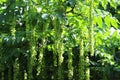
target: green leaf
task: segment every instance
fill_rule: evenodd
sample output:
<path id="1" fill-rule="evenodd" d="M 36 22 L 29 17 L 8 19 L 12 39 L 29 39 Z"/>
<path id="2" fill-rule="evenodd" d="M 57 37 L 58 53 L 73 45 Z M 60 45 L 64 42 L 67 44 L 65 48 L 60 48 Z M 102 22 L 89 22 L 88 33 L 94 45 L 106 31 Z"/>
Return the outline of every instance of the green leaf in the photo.
<path id="1" fill-rule="evenodd" d="M 116 5 L 115 0 L 111 0 L 110 3 L 110 5 L 116 9 Z"/>
<path id="2" fill-rule="evenodd" d="M 112 17 L 111 20 L 110 20 L 113 27 L 118 28 L 118 20 L 117 19 Z"/>
<path id="3" fill-rule="evenodd" d="M 6 2 L 6 0 L 0 0 L 0 3 Z"/>
<path id="4" fill-rule="evenodd" d="M 102 21 L 102 17 L 100 16 L 96 17 L 94 19 L 94 25 L 95 23 L 98 24 L 99 27 L 102 27 L 103 22 Z"/>
<path id="5" fill-rule="evenodd" d="M 113 40 L 114 38 L 114 37 L 118 36 L 118 32 L 119 31 L 115 30 L 112 36 L 113 36 Z"/>
<path id="6" fill-rule="evenodd" d="M 104 8 L 105 9 L 107 4 L 108 4 L 107 0 L 101 0 L 103 1 L 100 0 L 102 5 Z"/>
<path id="7" fill-rule="evenodd" d="M 104 19 L 105 23 L 107 26 L 108 27 L 110 27 L 110 17 L 108 16 L 107 15 Z"/>

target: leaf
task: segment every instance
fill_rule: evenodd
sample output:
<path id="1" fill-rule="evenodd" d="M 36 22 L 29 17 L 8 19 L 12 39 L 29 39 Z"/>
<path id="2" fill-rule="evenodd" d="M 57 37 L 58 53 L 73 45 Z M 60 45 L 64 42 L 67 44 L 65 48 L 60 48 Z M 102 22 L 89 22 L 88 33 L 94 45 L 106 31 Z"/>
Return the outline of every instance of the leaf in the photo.
<path id="1" fill-rule="evenodd" d="M 107 0 L 103 0 L 103 1 L 100 0 L 102 5 L 104 8 L 105 9 L 107 4 L 108 4 Z"/>
<path id="2" fill-rule="evenodd" d="M 94 25 L 95 23 L 98 24 L 99 27 L 102 27 L 103 22 L 102 21 L 102 17 L 100 16 L 96 17 L 94 19 Z"/>
<path id="3" fill-rule="evenodd" d="M 114 37 L 118 36 L 118 32 L 119 31 L 115 30 L 112 36 L 113 36 L 113 40 L 114 38 Z"/>
<path id="4" fill-rule="evenodd" d="M 76 1 L 77 0 L 68 0 L 70 4 L 71 8 L 72 7 L 75 5 Z"/>
<path id="5" fill-rule="evenodd" d="M 105 23 L 107 26 L 108 27 L 110 27 L 110 17 L 108 16 L 107 15 L 104 19 Z"/>
<path id="6" fill-rule="evenodd" d="M 6 0 L 0 0 L 0 3 L 6 2 Z"/>
<path id="7" fill-rule="evenodd" d="M 111 6 L 116 9 L 116 5 L 115 0 L 111 0 L 110 3 Z"/>
<path id="8" fill-rule="evenodd" d="M 112 17 L 111 20 L 110 20 L 113 27 L 118 28 L 118 20 L 117 19 Z"/>

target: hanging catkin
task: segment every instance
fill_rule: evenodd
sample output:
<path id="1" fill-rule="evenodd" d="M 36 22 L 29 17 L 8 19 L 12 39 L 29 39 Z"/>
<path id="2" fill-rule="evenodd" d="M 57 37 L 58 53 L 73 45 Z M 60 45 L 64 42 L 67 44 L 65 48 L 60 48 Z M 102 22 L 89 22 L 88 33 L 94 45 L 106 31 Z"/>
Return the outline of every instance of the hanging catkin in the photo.
<path id="1" fill-rule="evenodd" d="M 84 66 L 85 68 L 84 63 L 84 37 L 82 29 L 81 28 L 80 41 L 80 48 L 79 61 L 79 80 L 84 80 Z"/>
<path id="2" fill-rule="evenodd" d="M 94 32 L 93 19 L 94 15 L 93 8 L 93 4 L 94 0 L 90 0 L 90 7 L 89 18 L 90 30 L 90 52 L 92 57 L 94 54 Z"/>
<path id="3" fill-rule="evenodd" d="M 62 80 L 63 79 L 62 76 L 63 78 L 62 73 L 62 69 L 63 55 L 63 45 L 62 41 L 63 43 L 62 34 L 62 30 L 61 26 L 62 26 L 59 21 L 60 20 L 57 20 L 59 24 L 60 25 L 56 26 L 58 30 L 57 31 L 58 35 L 56 35 L 57 39 L 57 47 L 56 45 L 57 49 L 58 61 L 57 65 L 58 63 L 57 67 L 58 65 L 58 80 Z"/>
<path id="4" fill-rule="evenodd" d="M 73 71 L 72 60 L 73 62 L 72 57 L 72 47 L 68 46 L 70 47 L 68 50 L 68 79 L 71 80 L 72 80 L 73 75 Z"/>

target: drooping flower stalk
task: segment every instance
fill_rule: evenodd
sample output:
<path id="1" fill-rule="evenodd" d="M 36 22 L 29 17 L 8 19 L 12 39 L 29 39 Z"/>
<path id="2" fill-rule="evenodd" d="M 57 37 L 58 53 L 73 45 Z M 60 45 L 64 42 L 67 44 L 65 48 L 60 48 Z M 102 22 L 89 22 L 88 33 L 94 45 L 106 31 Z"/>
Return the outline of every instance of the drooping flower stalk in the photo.
<path id="1" fill-rule="evenodd" d="M 36 45 L 35 34 L 36 36 L 35 32 L 36 26 L 31 23 L 29 19 L 29 17 L 27 17 L 26 20 L 26 37 L 29 42 L 29 49 L 28 62 L 28 73 L 27 77 L 28 75 L 28 80 L 33 80 L 33 77 L 32 72 L 35 58 L 36 54 Z M 29 10 L 27 10 L 28 12 L 27 11 L 27 16 L 30 15 L 29 12 L 31 9 L 32 8 L 34 8 L 29 6 L 29 5 L 26 7 L 29 7 Z M 30 2 L 29 4 L 31 4 Z"/>
<path id="2" fill-rule="evenodd" d="M 89 61 L 89 57 L 87 55 L 85 58 L 85 64 L 86 62 L 85 68 L 86 66 L 85 71 L 85 80 L 90 80 L 90 74 Z"/>
<path id="3" fill-rule="evenodd" d="M 32 52 L 31 54 L 32 49 L 32 45 L 31 41 L 32 41 L 30 37 L 31 36 L 29 32 L 31 31 L 29 31 L 30 29 L 30 25 L 27 25 L 30 23 L 26 23 L 26 38 L 29 42 L 30 48 L 29 54 L 27 58 L 29 59 L 27 59 L 28 63 L 27 61 L 28 65 L 27 64 L 28 68 L 28 72 L 27 76 L 28 80 L 31 80 L 32 78 Z M 28 35 L 28 33 L 29 33 L 29 34 Z"/>
<path id="4" fill-rule="evenodd" d="M 57 35 L 57 28 L 55 26 L 57 25 L 54 23 L 55 36 L 54 46 L 53 53 L 53 58 L 54 62 L 53 60 L 54 70 L 54 74 L 53 75 L 54 79 L 57 79 L 57 68 L 56 70 L 57 66 L 57 44 L 58 46 L 57 42 L 58 44 Z"/>
<path id="5" fill-rule="evenodd" d="M 58 52 L 57 50 L 58 54 L 58 80 L 63 80 L 63 77 L 62 72 L 63 72 L 62 68 L 63 56 L 63 43 L 61 43 L 62 41 L 61 39 L 58 44 Z"/>
<path id="6" fill-rule="evenodd" d="M 30 27 L 29 22 L 28 18 L 29 20 L 28 15 L 29 15 L 29 10 L 27 10 L 28 12 L 25 13 L 27 13 L 26 24 L 26 39 L 28 40 L 30 47 L 28 46 L 30 49 L 29 54 L 28 52 L 27 62 L 28 60 L 27 65 L 28 63 L 27 68 L 28 66 L 27 73 L 27 79 L 30 80 L 31 80 L 33 76 L 32 75 L 32 59 L 31 61 L 32 57 L 31 53 L 32 54 L 31 52 L 32 50 L 31 41 L 32 41 L 31 38 Z M 29 7 L 28 3 L 27 6 L 28 7 Z"/>
<path id="7" fill-rule="evenodd" d="M 72 80 L 73 78 L 73 64 L 72 66 L 73 62 L 73 58 L 72 47 L 70 42 L 68 42 L 68 62 L 67 60 L 68 64 L 68 80 Z M 70 33 L 69 35 L 71 36 L 73 34 Z M 71 28 L 68 30 L 71 31 Z"/>
<path id="8" fill-rule="evenodd" d="M 57 78 L 58 80 L 62 80 L 63 78 L 62 73 L 62 69 L 63 55 L 63 47 L 64 49 L 63 45 L 62 32 L 62 25 L 60 23 L 59 19 L 56 19 L 54 28 L 55 30 L 55 46 L 54 46 L 56 54 L 55 52 L 54 54 L 54 58 L 56 62 L 54 62 L 55 66 L 57 63 Z"/>
<path id="9" fill-rule="evenodd" d="M 84 38 L 83 31 L 81 29 L 80 40 L 80 48 L 79 61 L 79 72 L 78 70 L 79 74 L 79 80 L 84 80 L 85 76 L 85 75 L 84 69 L 85 65 L 84 61 L 85 63 L 84 58 Z"/>
<path id="10" fill-rule="evenodd" d="M 39 65 L 37 71 L 38 71 L 37 74 L 38 76 L 40 74 L 42 69 L 43 63 L 43 59 L 44 47 L 45 39 L 42 39 L 42 43 L 39 43 L 39 49 L 38 47 L 39 51 L 39 60 L 38 58 L 39 61 Z"/>
<path id="11" fill-rule="evenodd" d="M 36 46 L 35 33 L 35 27 L 29 26 L 31 25 L 26 25 L 26 38 L 28 39 L 30 47 L 29 45 L 29 48 L 30 50 L 28 58 L 28 80 L 32 80 L 33 78 L 32 72 L 35 58 L 36 54 Z M 26 23 L 29 24 L 31 23 Z"/>
<path id="12" fill-rule="evenodd" d="M 30 42 L 30 53 L 29 57 L 30 65 L 29 63 L 30 67 L 29 65 L 30 69 L 30 75 L 28 76 L 29 78 L 27 79 L 32 80 L 33 78 L 32 72 L 33 68 L 31 67 L 33 67 L 36 54 L 36 47 L 35 34 L 35 26 L 30 28 L 32 29 L 29 31 L 31 31 Z"/>
<path id="13" fill-rule="evenodd" d="M 16 59 L 13 66 L 14 70 L 14 80 L 17 80 L 18 76 L 17 78 L 18 74 L 20 74 L 19 71 L 19 66 L 17 61 Z"/>
<path id="14" fill-rule="evenodd" d="M 69 46 L 70 47 L 68 51 L 68 79 L 71 80 L 72 80 L 73 74 L 73 68 L 72 63 L 73 59 L 72 61 L 72 54 L 73 56 L 72 52 L 72 48 Z"/>
<path id="15" fill-rule="evenodd" d="M 93 6 L 94 0 L 90 0 L 90 6 L 89 19 L 90 32 L 90 53 L 92 57 L 94 54 L 94 27 L 93 22 L 94 14 L 94 10 Z"/>
<path id="16" fill-rule="evenodd" d="M 90 0 L 90 5 L 89 18 L 89 27 L 90 41 L 90 55 L 93 56 L 94 54 L 94 27 L 93 23 L 94 11 L 94 7 L 93 6 L 94 0 Z M 85 80 L 90 80 L 90 74 L 89 61 L 90 61 L 88 55 L 88 53 L 85 59 L 86 66 L 85 64 L 86 67 L 85 72 Z"/>
<path id="17" fill-rule="evenodd" d="M 46 41 L 45 37 L 46 35 L 46 31 L 48 27 L 48 25 L 49 19 L 48 22 L 45 23 L 44 21 L 39 24 L 42 24 L 41 27 L 41 31 L 39 32 L 41 36 L 40 35 L 41 41 L 39 44 L 39 66 L 37 71 L 38 71 L 37 75 L 39 75 L 41 72 L 43 76 L 41 77 L 44 77 L 46 72 L 45 71 L 43 72 L 41 71 L 45 69 L 42 69 L 46 66 L 45 65 L 44 61 L 45 63 L 44 58 L 44 56 L 43 58 L 44 54 L 44 50 L 46 45 Z M 42 19 L 41 18 L 41 20 L 42 20 Z M 41 25 L 39 25 L 39 26 L 40 26 Z"/>

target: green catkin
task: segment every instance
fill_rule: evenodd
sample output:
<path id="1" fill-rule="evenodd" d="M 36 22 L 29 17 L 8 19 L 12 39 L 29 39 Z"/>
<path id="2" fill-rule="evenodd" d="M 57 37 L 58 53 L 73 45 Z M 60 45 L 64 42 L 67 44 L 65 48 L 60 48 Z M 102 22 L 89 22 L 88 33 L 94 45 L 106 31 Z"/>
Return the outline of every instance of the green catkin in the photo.
<path id="1" fill-rule="evenodd" d="M 27 58 L 27 62 L 28 66 L 27 64 L 28 69 L 27 72 L 28 70 L 27 75 L 27 79 L 30 80 L 31 80 L 32 74 L 32 66 L 31 55 L 31 51 L 30 49 L 29 56 Z M 26 26 L 26 39 L 28 40 L 29 44 L 30 45 L 31 45 L 30 40 L 31 40 L 30 35 L 31 34 L 28 34 L 30 29 L 30 25 L 29 24 L 28 19 L 27 17 Z M 27 12 L 27 14 L 28 14 L 28 13 Z M 31 50 L 31 47 L 30 48 Z"/>
<path id="2" fill-rule="evenodd" d="M 35 34 L 35 26 L 30 28 L 32 29 L 30 30 L 31 32 L 30 47 L 30 62 L 31 68 L 30 72 L 31 70 L 30 75 L 32 76 L 28 79 L 33 80 L 33 77 L 32 72 L 33 68 L 32 67 L 34 66 L 34 62 L 36 54 L 36 49 L 35 51 L 36 47 Z"/>
<path id="3" fill-rule="evenodd" d="M 54 26 L 55 32 L 55 46 L 54 46 L 56 54 L 55 52 L 54 55 L 54 59 L 56 62 L 54 62 L 55 66 L 57 62 L 57 78 L 59 80 L 63 80 L 62 71 L 63 73 L 62 69 L 63 55 L 63 47 L 64 49 L 63 45 L 62 41 L 63 43 L 62 34 L 62 30 L 61 26 L 62 26 L 59 21 L 59 19 L 56 19 L 55 24 L 55 28 Z"/>
<path id="4" fill-rule="evenodd" d="M 54 61 L 54 65 L 56 68 L 57 64 L 57 56 L 56 58 L 57 54 L 57 47 L 58 43 L 57 45 L 58 41 L 57 36 L 58 35 L 57 30 L 57 22 L 55 20 L 54 25 L 55 34 L 55 38 L 54 49 L 54 56 L 53 54 Z"/>
<path id="5" fill-rule="evenodd" d="M 84 74 L 84 66 L 85 68 L 84 63 L 84 43 L 83 39 L 84 41 L 83 36 L 83 32 L 82 30 L 80 37 L 81 35 L 80 40 L 80 48 L 79 61 L 79 80 L 84 80 L 85 75 Z"/>
<path id="6" fill-rule="evenodd" d="M 30 27 L 32 26 L 28 25 L 27 26 L 28 29 L 27 28 L 26 33 L 30 32 L 27 30 L 30 30 L 31 31 L 28 36 L 28 33 L 26 37 L 26 38 L 30 40 L 29 41 L 30 47 L 29 45 L 30 50 L 28 58 L 28 80 L 32 80 L 33 79 L 32 70 L 33 70 L 32 67 L 33 67 L 36 54 L 36 49 L 35 51 L 36 47 L 35 49 L 36 45 L 35 47 L 36 43 L 35 38 L 35 27 Z"/>
<path id="7" fill-rule="evenodd" d="M 27 79 L 30 80 L 32 79 L 30 79 L 32 76 L 32 72 L 31 68 L 32 70 L 31 61 L 31 53 L 29 51 L 29 56 L 27 58 Z M 29 20 L 27 19 L 29 19 L 27 15 L 26 20 L 26 39 L 28 40 L 29 44 L 30 44 L 29 40 L 30 42 L 30 36 L 29 31 L 30 33 L 29 29 L 30 30 Z M 26 8 L 26 12 L 27 10 L 26 14 L 29 15 L 29 11 L 27 7 Z M 30 6 L 28 4 L 30 3 L 28 3 L 25 5 Z M 28 45 L 28 47 L 29 47 L 29 46 Z"/>
<path id="8" fill-rule="evenodd" d="M 53 63 L 54 67 L 54 72 L 53 79 L 57 79 L 57 69 L 56 69 L 58 65 L 57 64 L 57 51 L 58 47 L 57 49 L 58 45 L 58 33 L 57 24 L 57 20 L 53 20 L 54 30 L 55 34 L 54 39 L 55 37 L 54 46 L 54 51 L 53 49 L 54 53 L 53 51 L 54 55 L 53 53 L 53 61 L 54 59 Z"/>
<path id="9" fill-rule="evenodd" d="M 54 49 L 54 53 L 53 57 L 54 61 L 53 64 L 54 62 L 54 67 L 57 67 L 57 56 L 56 58 L 57 54 L 57 50 L 56 52 L 57 48 L 56 45 L 57 47 L 57 40 L 55 40 Z"/>
<path id="10" fill-rule="evenodd" d="M 64 59 L 63 56 L 64 50 L 63 52 L 64 48 L 63 44 L 63 40 L 62 36 L 63 38 L 62 30 L 63 24 L 61 23 L 62 17 L 61 15 L 61 19 L 59 16 L 58 19 L 57 23 L 59 23 L 57 27 L 57 24 L 56 26 L 58 29 L 58 41 L 57 39 L 58 43 L 58 50 L 57 48 L 58 52 L 57 50 L 58 54 L 58 80 L 63 80 L 64 77 L 63 76 L 62 64 Z M 58 6 L 61 6 L 59 7 L 58 7 L 58 11 L 61 13 L 63 13 L 63 5 L 61 0 L 58 0 Z M 56 36 L 57 36 L 57 35 L 56 34 Z"/>
<path id="11" fill-rule="evenodd" d="M 46 44 L 44 43 L 46 42 L 45 38 L 45 34 L 44 34 L 46 31 L 48 26 L 47 23 L 42 23 L 43 25 L 42 26 L 43 28 L 40 34 L 43 36 L 41 36 L 42 40 L 42 43 L 39 43 L 39 54 L 40 52 L 39 57 L 39 66 L 37 70 L 38 71 L 37 74 L 38 76 L 41 72 L 42 73 L 43 68 L 42 70 L 43 67 L 44 69 L 44 57 L 42 56 L 44 56 L 43 52 L 44 54 L 44 49 Z M 43 74 L 44 76 L 46 75 L 44 74 Z M 45 71 L 44 72 L 45 74 Z"/>
<path id="12" fill-rule="evenodd" d="M 72 48 L 69 46 L 70 47 L 68 51 L 68 79 L 71 80 L 72 80 L 73 75 L 73 71 L 72 60 Z"/>
<path id="13" fill-rule="evenodd" d="M 60 23 L 61 21 L 60 20 L 61 18 L 57 16 L 56 20 L 55 18 L 53 25 L 54 24 L 55 38 L 54 49 L 54 53 L 53 57 L 54 61 L 54 67 L 57 68 L 57 72 L 58 73 L 54 74 L 54 79 L 61 80 L 63 80 L 63 74 L 62 76 L 63 70 L 62 69 L 63 55 L 64 51 L 63 50 L 64 47 L 63 46 L 62 31 L 62 26 L 64 26 Z M 57 5 L 61 6 L 61 4 L 62 6 L 61 1 L 58 0 L 58 1 Z M 61 12 L 61 7 L 58 7 L 56 11 Z M 56 72 L 55 69 L 54 71 Z"/>
<path id="14" fill-rule="evenodd" d="M 11 32 L 12 40 L 16 39 L 15 38 L 15 34 L 16 30 L 15 28 L 16 22 L 14 17 L 13 23 L 12 21 Z"/>
<path id="15" fill-rule="evenodd" d="M 56 27 L 58 27 L 58 37 L 57 42 L 58 40 L 57 44 L 57 48 L 58 56 L 58 80 L 62 80 L 63 78 L 62 73 L 62 69 L 63 55 L 63 45 L 62 41 L 63 43 L 62 39 L 61 35 L 62 37 L 61 25 L 60 24 Z"/>
<path id="16" fill-rule="evenodd" d="M 90 68 L 88 67 L 89 65 L 89 58 L 88 55 L 85 59 L 86 66 L 85 64 L 86 67 L 85 72 L 85 80 L 90 80 Z"/>
<path id="17" fill-rule="evenodd" d="M 29 18 L 27 18 L 26 29 L 26 38 L 28 39 L 30 47 L 29 45 L 29 48 L 30 50 L 28 58 L 28 75 L 27 76 L 28 80 L 33 80 L 33 77 L 32 72 L 35 58 L 36 52 L 35 48 L 36 50 L 35 46 L 36 47 L 35 33 L 35 28 L 36 30 L 35 26 L 34 26 L 30 23 L 29 22 Z M 29 15 L 29 12 L 26 13 Z M 31 8 L 32 8 L 32 7 L 31 6 Z M 30 24 L 31 24 L 31 25 L 30 26 Z"/>
<path id="18" fill-rule="evenodd" d="M 63 73 L 62 68 L 63 56 L 62 57 L 63 53 L 63 49 L 62 51 L 63 47 L 62 43 L 59 44 L 60 48 L 59 46 L 58 59 L 58 80 L 63 80 L 63 78 L 62 71 Z"/>
<path id="19" fill-rule="evenodd" d="M 28 80 L 32 80 L 32 76 L 33 78 L 32 73 L 32 51 L 31 53 L 32 49 L 32 41 L 30 37 L 31 37 L 31 34 L 28 34 L 30 29 L 30 25 L 26 25 L 26 38 L 28 39 L 30 46 L 30 50 L 28 58 L 28 63 L 27 61 L 28 65 L 27 64 L 28 68 L 28 72 L 27 76 Z M 27 24 L 29 24 L 28 22 Z"/>
<path id="20" fill-rule="evenodd" d="M 71 43 L 68 43 L 68 48 L 69 46 L 68 51 L 68 80 L 72 80 L 73 78 L 73 64 L 72 66 L 73 60 L 73 56 Z M 69 31 L 71 30 L 70 28 Z M 70 35 L 71 35 L 71 34 L 70 33 Z"/>
<path id="21" fill-rule="evenodd" d="M 42 45 L 38 48 L 39 50 L 39 54 L 40 52 L 39 57 L 39 65 L 37 69 L 37 74 L 38 76 L 41 72 L 43 64 L 43 57 L 44 47 L 45 39 L 42 39 L 42 43 L 39 43 L 39 45 Z"/>
<path id="22" fill-rule="evenodd" d="M 17 75 L 18 77 L 19 68 L 17 60 L 16 59 L 13 66 L 14 68 L 14 80 L 18 80 L 18 78 Z"/>
<path id="23" fill-rule="evenodd" d="M 90 29 L 89 27 L 90 31 L 89 33 L 90 35 L 90 55 L 93 56 L 94 54 L 94 32 L 93 19 L 94 15 L 93 12 L 94 14 L 93 8 L 94 10 L 93 6 L 94 0 L 90 0 L 90 5 L 89 18 L 89 23 Z M 89 65 L 89 59 L 88 54 L 85 59 L 86 64 L 85 67 L 86 65 L 85 74 L 85 80 L 90 80 L 90 68 L 88 67 Z"/>
<path id="24" fill-rule="evenodd" d="M 57 37 L 57 33 L 56 20 L 54 26 L 55 33 L 55 37 L 54 46 L 53 54 L 53 58 L 54 62 L 53 60 L 54 70 L 53 79 L 57 79 L 57 71 L 56 73 L 57 68 L 56 70 L 57 64 L 57 42 L 58 44 Z"/>
<path id="25" fill-rule="evenodd" d="M 35 25 L 30 21 L 32 20 L 28 20 L 32 18 L 28 18 L 31 16 L 27 16 L 26 21 L 26 38 L 29 42 L 29 50 L 30 50 L 28 58 L 28 66 L 27 64 L 28 68 L 28 72 L 27 76 L 28 80 L 33 80 L 33 76 L 32 72 L 34 64 L 34 60 L 36 59 L 36 41 L 35 37 L 36 33 L 35 31 L 36 29 L 36 25 Z M 29 14 L 32 9 L 34 9 L 34 7 L 32 6 L 30 6 L 28 11 L 28 8 L 26 13 L 28 14 L 26 15 L 31 15 Z M 32 2 L 31 1 L 27 3 L 27 6 L 31 5 L 32 5 Z M 28 5 L 28 4 L 29 4 L 30 5 Z"/>
<path id="26" fill-rule="evenodd" d="M 89 17 L 90 29 L 90 48 L 91 56 L 95 55 L 94 54 L 94 32 L 93 19 L 94 15 L 93 8 L 94 10 L 93 6 L 94 0 L 90 0 L 90 8 Z"/>
<path id="27" fill-rule="evenodd" d="M 29 57 L 28 57 L 28 80 L 33 80 L 32 70 L 33 70 L 33 66 L 34 66 L 35 55 L 36 56 L 36 40 L 35 40 L 35 26 L 34 27 L 30 25 L 27 25 L 27 27 L 28 29 L 26 29 L 26 32 L 29 33 L 29 35 L 27 34 L 28 36 L 26 36 L 28 40 L 29 39 L 29 44 L 31 45 L 29 47 L 30 47 Z M 30 24 L 30 23 L 27 23 Z M 29 30 L 29 31 L 28 31 Z M 30 33 L 29 32 L 30 32 Z"/>

